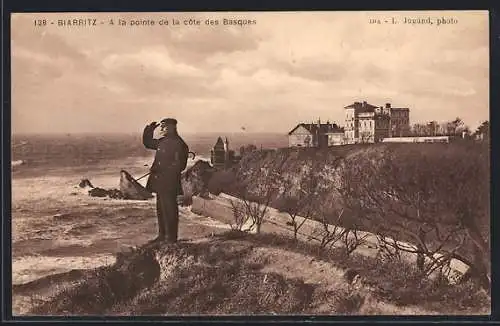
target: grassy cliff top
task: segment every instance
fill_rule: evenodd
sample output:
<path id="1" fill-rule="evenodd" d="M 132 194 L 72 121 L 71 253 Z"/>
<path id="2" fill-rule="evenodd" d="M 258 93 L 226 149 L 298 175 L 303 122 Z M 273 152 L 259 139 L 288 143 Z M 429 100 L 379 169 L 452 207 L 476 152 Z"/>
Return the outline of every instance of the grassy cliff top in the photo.
<path id="1" fill-rule="evenodd" d="M 14 292 L 38 291 L 44 287 L 61 287 L 61 291 L 51 297 L 41 301 L 30 313 L 37 314 L 64 315 L 158 315 L 198 314 L 384 314 L 388 315 L 489 313 L 489 297 L 467 284 L 451 287 L 439 281 L 415 281 L 411 269 L 389 263 L 378 264 L 368 258 L 355 255 L 345 259 L 335 252 L 321 252 L 316 245 L 299 242 L 284 236 L 273 234 L 253 235 L 232 231 L 216 236 L 180 242 L 170 245 L 146 245 L 119 255 L 114 265 L 91 270 L 75 271 L 15 287 Z M 348 269 L 357 271 L 361 276 L 362 282 L 352 286 L 344 275 Z"/>

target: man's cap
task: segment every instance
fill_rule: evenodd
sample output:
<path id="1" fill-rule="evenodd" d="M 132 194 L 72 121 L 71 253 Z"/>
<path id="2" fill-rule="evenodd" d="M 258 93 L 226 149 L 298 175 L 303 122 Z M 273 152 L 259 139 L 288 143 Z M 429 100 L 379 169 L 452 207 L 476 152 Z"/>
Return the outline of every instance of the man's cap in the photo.
<path id="1" fill-rule="evenodd" d="M 161 119 L 161 123 L 167 125 L 175 125 L 177 124 L 177 120 L 172 118 L 166 118 L 162 120 Z"/>

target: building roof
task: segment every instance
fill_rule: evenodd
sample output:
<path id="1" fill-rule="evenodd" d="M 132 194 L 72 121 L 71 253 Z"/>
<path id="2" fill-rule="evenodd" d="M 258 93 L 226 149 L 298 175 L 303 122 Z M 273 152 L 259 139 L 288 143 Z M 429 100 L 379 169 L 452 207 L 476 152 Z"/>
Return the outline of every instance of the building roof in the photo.
<path id="1" fill-rule="evenodd" d="M 337 124 L 333 123 L 325 124 L 327 123 L 323 124 L 319 124 L 319 131 L 321 134 L 332 133 L 344 133 L 344 128 L 339 127 Z M 318 132 L 318 124 L 316 123 L 301 123 L 294 127 L 288 134 L 290 135 L 297 129 L 302 126 L 303 127 L 308 130 L 311 134 L 314 134 Z"/>
<path id="2" fill-rule="evenodd" d="M 378 107 L 368 103 L 365 101 L 361 102 L 355 102 L 352 104 L 345 107 L 345 109 L 354 109 L 359 112 L 372 112 Z"/>
<path id="3" fill-rule="evenodd" d="M 392 111 L 409 111 L 409 108 L 398 108 L 392 107 L 390 108 L 392 113 Z"/>
<path id="4" fill-rule="evenodd" d="M 224 149 L 224 143 L 221 137 L 218 137 L 216 144 L 214 145 L 214 149 Z"/>

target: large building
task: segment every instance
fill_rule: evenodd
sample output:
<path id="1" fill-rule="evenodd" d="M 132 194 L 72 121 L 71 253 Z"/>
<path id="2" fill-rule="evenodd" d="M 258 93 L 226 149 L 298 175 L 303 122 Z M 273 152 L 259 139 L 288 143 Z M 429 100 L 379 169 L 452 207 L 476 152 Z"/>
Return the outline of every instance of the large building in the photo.
<path id="1" fill-rule="evenodd" d="M 369 143 L 380 142 L 385 138 L 397 136 L 406 136 L 409 130 L 409 108 L 393 108 L 389 102 L 383 107 L 374 106 L 364 101 L 354 103 L 345 107 L 345 140 L 347 144 L 362 143 Z"/>
<path id="2" fill-rule="evenodd" d="M 409 108 L 397 108 L 391 107 L 390 103 L 385 104 L 390 109 L 391 115 L 391 128 L 390 137 L 403 137 L 408 135 L 410 131 L 409 116 Z"/>
<path id="3" fill-rule="evenodd" d="M 340 145 L 344 144 L 344 129 L 333 123 L 322 123 L 319 119 L 317 123 L 300 123 L 288 133 L 289 139 L 289 147 L 324 147 Z"/>

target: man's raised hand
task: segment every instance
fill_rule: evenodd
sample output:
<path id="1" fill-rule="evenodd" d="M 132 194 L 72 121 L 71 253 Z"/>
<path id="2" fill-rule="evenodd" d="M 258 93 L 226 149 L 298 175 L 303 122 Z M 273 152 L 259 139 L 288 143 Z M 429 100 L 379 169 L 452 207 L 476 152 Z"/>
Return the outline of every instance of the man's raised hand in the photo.
<path id="1" fill-rule="evenodd" d="M 152 121 L 149 125 L 150 128 L 155 129 L 159 126 L 159 123 L 155 121 L 153 123 Z"/>

